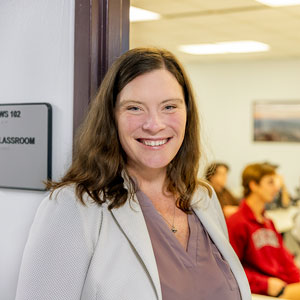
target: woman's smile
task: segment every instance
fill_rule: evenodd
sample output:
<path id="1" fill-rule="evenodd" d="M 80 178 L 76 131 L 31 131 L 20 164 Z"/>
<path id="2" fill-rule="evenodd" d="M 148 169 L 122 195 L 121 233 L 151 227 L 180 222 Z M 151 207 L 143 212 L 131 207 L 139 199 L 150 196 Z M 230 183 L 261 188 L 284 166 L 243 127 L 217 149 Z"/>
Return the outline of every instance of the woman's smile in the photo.
<path id="1" fill-rule="evenodd" d="M 146 139 L 140 138 L 136 140 L 146 146 L 157 149 L 161 148 L 158 146 L 162 146 L 166 144 L 172 138 L 155 139 Z"/>

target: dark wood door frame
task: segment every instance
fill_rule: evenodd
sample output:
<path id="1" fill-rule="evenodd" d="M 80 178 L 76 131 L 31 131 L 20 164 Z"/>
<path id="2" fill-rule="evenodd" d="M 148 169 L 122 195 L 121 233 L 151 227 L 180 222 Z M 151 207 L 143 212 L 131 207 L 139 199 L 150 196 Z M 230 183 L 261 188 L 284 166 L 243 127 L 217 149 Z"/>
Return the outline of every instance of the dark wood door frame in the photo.
<path id="1" fill-rule="evenodd" d="M 81 122 L 87 110 L 91 98 L 95 95 L 100 84 L 108 68 L 116 58 L 129 49 L 129 0 L 75 0 L 75 21 L 74 64 L 74 91 L 73 114 L 73 135 Z"/>

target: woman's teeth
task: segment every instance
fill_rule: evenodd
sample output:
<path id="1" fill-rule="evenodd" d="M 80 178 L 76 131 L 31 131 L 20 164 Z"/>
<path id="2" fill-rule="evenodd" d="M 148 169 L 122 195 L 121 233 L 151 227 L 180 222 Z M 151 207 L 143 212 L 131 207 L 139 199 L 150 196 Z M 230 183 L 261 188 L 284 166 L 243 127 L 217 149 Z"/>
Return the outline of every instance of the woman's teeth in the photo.
<path id="1" fill-rule="evenodd" d="M 148 146 L 160 146 L 165 144 L 166 142 L 167 144 L 168 139 L 164 139 L 162 140 L 140 140 L 142 143 Z"/>

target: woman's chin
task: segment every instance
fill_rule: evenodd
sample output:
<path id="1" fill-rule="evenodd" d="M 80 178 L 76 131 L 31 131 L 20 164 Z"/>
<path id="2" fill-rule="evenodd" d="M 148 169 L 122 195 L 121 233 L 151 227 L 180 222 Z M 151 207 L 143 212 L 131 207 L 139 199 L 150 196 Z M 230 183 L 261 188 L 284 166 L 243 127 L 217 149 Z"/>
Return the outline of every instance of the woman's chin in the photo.
<path id="1" fill-rule="evenodd" d="M 157 170 L 166 169 L 166 168 L 170 162 L 168 161 L 154 161 L 152 162 L 148 162 L 143 164 L 143 168 L 146 169 L 153 170 Z"/>

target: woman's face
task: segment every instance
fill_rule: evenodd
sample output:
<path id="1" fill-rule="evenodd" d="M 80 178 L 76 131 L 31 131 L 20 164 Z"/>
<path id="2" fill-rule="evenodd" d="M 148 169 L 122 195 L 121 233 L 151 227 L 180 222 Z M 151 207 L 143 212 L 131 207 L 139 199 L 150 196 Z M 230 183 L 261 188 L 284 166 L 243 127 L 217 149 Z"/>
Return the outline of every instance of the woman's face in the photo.
<path id="1" fill-rule="evenodd" d="M 219 166 L 218 166 L 215 173 L 210 179 L 210 181 L 215 189 L 218 191 L 221 191 L 226 185 L 228 172 L 227 168 L 221 165 Z"/>
<path id="2" fill-rule="evenodd" d="M 128 167 L 137 171 L 144 171 L 148 169 L 163 169 L 170 163 L 177 153 L 183 141 L 185 132 L 186 120 L 186 107 L 182 88 L 172 74 L 168 71 L 164 69 L 159 69 L 139 76 L 127 84 L 119 93 L 116 105 L 116 116 L 119 138 L 123 149 L 127 155 L 127 163 Z"/>

